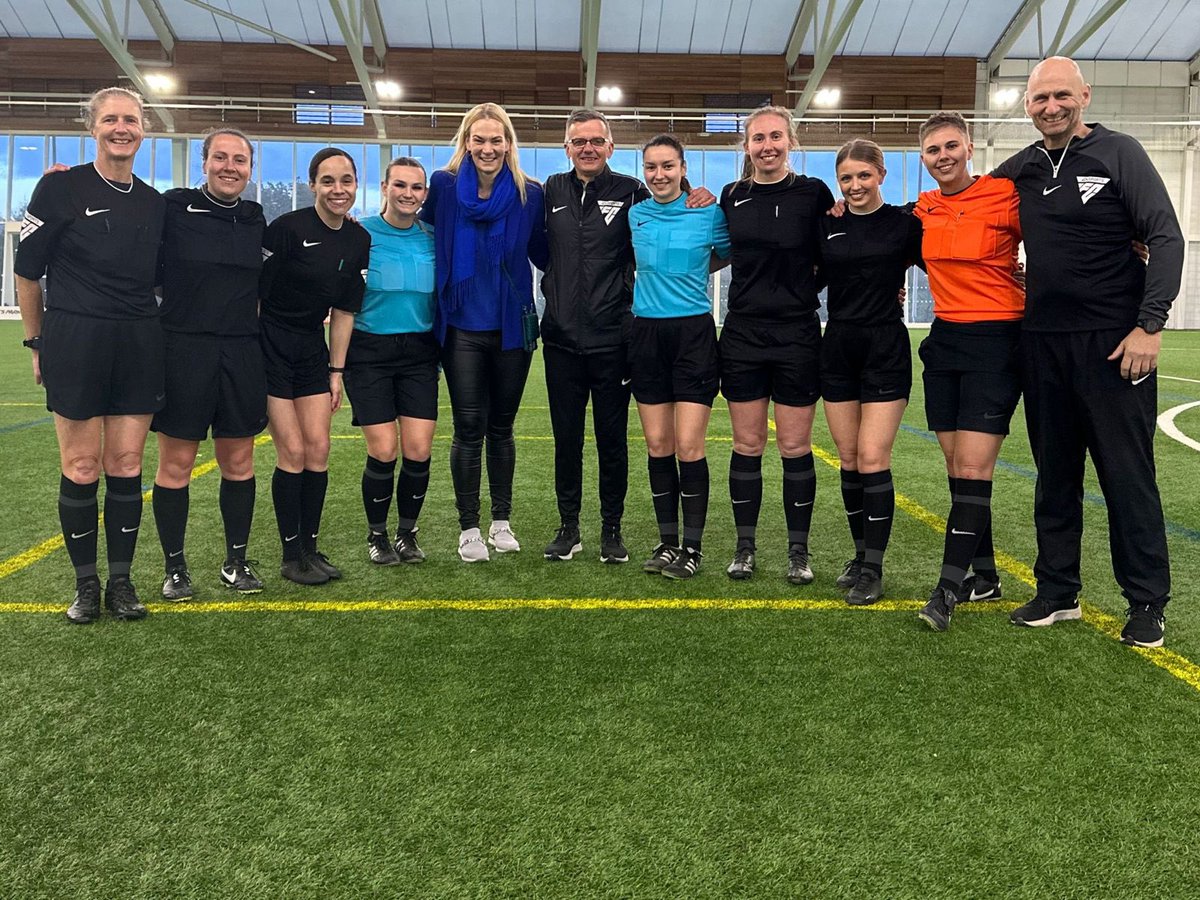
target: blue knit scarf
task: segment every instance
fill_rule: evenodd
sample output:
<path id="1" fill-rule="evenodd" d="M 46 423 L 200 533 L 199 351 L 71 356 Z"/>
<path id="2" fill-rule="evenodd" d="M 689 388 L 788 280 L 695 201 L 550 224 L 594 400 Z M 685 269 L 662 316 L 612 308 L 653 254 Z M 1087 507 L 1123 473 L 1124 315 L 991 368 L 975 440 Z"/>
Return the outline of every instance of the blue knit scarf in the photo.
<path id="1" fill-rule="evenodd" d="M 449 289 L 443 303 L 444 312 L 456 312 L 470 293 L 471 282 L 476 279 L 479 287 L 498 300 L 503 309 L 512 290 L 510 280 L 502 275 L 506 257 L 511 257 L 516 246 L 521 208 L 515 182 L 507 165 L 503 166 L 493 182 L 491 194 L 486 200 L 478 197 L 478 175 L 472 159 L 468 154 L 463 160 L 456 177 L 456 201 L 448 234 L 450 242 L 447 248 L 450 265 Z"/>

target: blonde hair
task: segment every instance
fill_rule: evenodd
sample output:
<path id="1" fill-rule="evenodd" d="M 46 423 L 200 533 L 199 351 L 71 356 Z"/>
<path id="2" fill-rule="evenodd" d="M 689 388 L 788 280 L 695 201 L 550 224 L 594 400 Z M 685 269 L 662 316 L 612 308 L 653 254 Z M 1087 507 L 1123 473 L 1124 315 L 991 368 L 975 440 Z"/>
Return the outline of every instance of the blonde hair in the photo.
<path id="1" fill-rule="evenodd" d="M 520 169 L 517 139 L 511 119 L 503 108 L 497 104 L 489 102 L 475 106 L 465 114 L 454 138 L 455 151 L 444 169 L 452 174 L 457 175 L 464 159 L 468 153 L 467 144 L 472 126 L 482 119 L 489 119 L 500 123 L 509 146 L 505 156 L 505 161 L 512 175 L 518 191 L 522 206 L 527 202 L 526 185 L 533 180 Z"/>
<path id="2" fill-rule="evenodd" d="M 883 151 L 878 144 L 872 141 L 863 139 L 853 139 L 845 143 L 838 151 L 835 160 L 835 169 L 841 165 L 844 161 L 849 160 L 865 163 L 874 166 L 882 176 L 886 174 L 886 169 Z"/>
<path id="3" fill-rule="evenodd" d="M 766 115 L 774 115 L 779 117 L 785 122 L 788 134 L 789 150 L 796 148 L 799 142 L 797 133 L 791 110 L 777 105 L 765 105 L 755 109 L 745 119 L 743 123 L 743 149 L 745 150 L 751 125 L 756 119 Z M 744 152 L 741 180 L 746 181 L 752 180 L 754 172 L 753 164 L 748 151 Z M 794 178 L 794 172 L 790 171 L 790 159 L 787 164 L 790 173 Z"/>
<path id="4" fill-rule="evenodd" d="M 131 100 L 137 104 L 141 121 L 144 129 L 146 122 L 143 97 L 137 91 L 118 86 L 110 86 L 96 91 L 90 96 L 84 107 L 83 114 L 85 126 L 89 132 L 94 129 L 101 104 L 108 99 L 114 97 L 121 97 Z"/>

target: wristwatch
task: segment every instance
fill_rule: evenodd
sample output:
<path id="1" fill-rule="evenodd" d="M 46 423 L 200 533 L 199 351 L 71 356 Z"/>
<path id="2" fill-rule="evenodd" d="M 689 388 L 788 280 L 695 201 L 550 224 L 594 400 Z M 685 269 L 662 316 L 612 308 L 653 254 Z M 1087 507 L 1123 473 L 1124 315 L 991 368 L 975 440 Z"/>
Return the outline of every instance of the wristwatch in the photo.
<path id="1" fill-rule="evenodd" d="M 40 335 L 25 339 L 21 342 L 23 346 L 32 350 L 39 351 L 42 349 L 42 339 Z"/>
<path id="2" fill-rule="evenodd" d="M 1136 323 L 1142 330 L 1151 335 L 1159 333 L 1165 327 L 1165 321 L 1160 318 L 1147 316 L 1138 319 Z"/>

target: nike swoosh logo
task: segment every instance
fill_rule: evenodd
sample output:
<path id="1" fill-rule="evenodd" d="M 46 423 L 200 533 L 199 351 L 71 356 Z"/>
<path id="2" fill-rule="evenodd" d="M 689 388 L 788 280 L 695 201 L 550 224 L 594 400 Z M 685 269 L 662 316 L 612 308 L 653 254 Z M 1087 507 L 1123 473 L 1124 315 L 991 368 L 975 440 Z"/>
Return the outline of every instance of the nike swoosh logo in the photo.
<path id="1" fill-rule="evenodd" d="M 735 201 L 733 205 L 735 208 L 747 202 L 749 202 L 754 198 L 746 198 L 746 199 Z"/>
<path id="2" fill-rule="evenodd" d="M 196 208 L 189 204 L 186 208 L 187 213 L 209 213 L 212 211 L 208 209 Z"/>
<path id="3" fill-rule="evenodd" d="M 1058 185 L 1052 188 L 1043 188 L 1043 196 L 1047 196 L 1062 187 L 1062 185 Z"/>
<path id="4" fill-rule="evenodd" d="M 845 236 L 846 234 L 844 231 L 839 233 L 832 233 L 827 236 L 827 240 L 830 240 L 836 237 L 841 236 Z"/>
<path id="5" fill-rule="evenodd" d="M 987 414 L 986 412 L 983 416 L 985 420 L 995 419 L 998 418 L 1003 417 L 1004 413 Z"/>
<path id="6" fill-rule="evenodd" d="M 977 536 L 977 534 L 973 532 L 960 531 L 956 529 L 952 528 L 950 533 L 954 535 L 965 536 Z"/>
<path id="7" fill-rule="evenodd" d="M 88 218 L 99 214 L 111 211 L 111 208 L 106 208 L 94 210 L 87 208 L 85 210 L 85 214 Z"/>
<path id="8" fill-rule="evenodd" d="M 685 498 L 695 498 L 701 495 L 697 493 L 690 494 L 681 492 L 681 496 Z"/>
<path id="9" fill-rule="evenodd" d="M 885 521 L 891 518 L 890 516 L 886 517 L 874 517 L 868 516 L 868 521 L 876 522 L 879 521 Z"/>
<path id="10" fill-rule="evenodd" d="M 125 527 L 121 528 L 122 533 L 130 533 L 134 532 L 138 530 L 140 526 L 135 526 L 131 528 Z"/>
<path id="11" fill-rule="evenodd" d="M 237 575 L 236 569 L 233 570 L 227 573 L 223 566 L 220 570 L 221 578 L 228 583 L 232 584 L 236 581 Z"/>
<path id="12" fill-rule="evenodd" d="M 233 549 L 243 549 L 248 545 L 244 543 L 240 545 L 235 544 L 234 546 L 233 544 Z"/>
<path id="13" fill-rule="evenodd" d="M 71 539 L 80 539 L 92 533 L 96 530 L 94 529 L 77 534 L 73 533 L 71 535 Z"/>
<path id="14" fill-rule="evenodd" d="M 652 491 L 652 497 L 656 498 L 669 495 L 671 492 L 667 490 L 666 492 L 654 493 Z"/>
<path id="15" fill-rule="evenodd" d="M 552 213 L 556 213 L 567 208 L 565 205 L 563 206 L 553 207 L 552 209 Z"/>
<path id="16" fill-rule="evenodd" d="M 183 553 L 182 549 L 181 551 L 177 551 L 172 553 L 169 553 L 169 558 L 173 558 L 182 554 Z"/>
<path id="17" fill-rule="evenodd" d="M 731 502 L 735 505 L 748 503 L 753 501 L 750 499 L 744 499 L 742 500 L 734 500 Z"/>
<path id="18" fill-rule="evenodd" d="M 848 511 L 845 513 L 848 515 L 856 515 L 862 513 L 863 509 L 858 509 L 860 510 Z"/>
<path id="19" fill-rule="evenodd" d="M 302 243 L 303 247 L 307 248 L 319 245 L 319 244 L 323 242 L 310 242 L 305 239 Z"/>
<path id="20" fill-rule="evenodd" d="M 389 497 L 377 498 L 373 498 L 372 503 L 382 503 L 387 502 L 391 499 L 389 494 Z"/>
<path id="21" fill-rule="evenodd" d="M 288 537 L 284 538 L 285 542 L 290 542 L 294 540 L 298 537 L 298 534 Z"/>
<path id="22" fill-rule="evenodd" d="M 793 503 L 795 507 L 804 507 L 813 505 L 814 501 L 809 501 L 805 503 L 802 503 L 798 501 Z"/>
<path id="23" fill-rule="evenodd" d="M 1152 373 L 1147 373 L 1147 374 L 1138 379 L 1132 381 L 1131 384 L 1134 386 L 1138 385 L 1148 379 Z"/>
<path id="24" fill-rule="evenodd" d="M 423 499 L 426 495 L 424 492 L 423 494 L 419 495 L 412 495 L 412 499 L 417 500 Z"/>
<path id="25" fill-rule="evenodd" d="M 624 386 L 628 386 L 631 382 L 632 378 L 625 378 L 621 380 L 621 385 Z"/>
<path id="26" fill-rule="evenodd" d="M 976 591 L 972 590 L 970 594 L 970 600 L 972 602 L 988 598 L 993 595 L 994 591 L 989 589 L 989 590 L 982 593 L 977 593 Z"/>

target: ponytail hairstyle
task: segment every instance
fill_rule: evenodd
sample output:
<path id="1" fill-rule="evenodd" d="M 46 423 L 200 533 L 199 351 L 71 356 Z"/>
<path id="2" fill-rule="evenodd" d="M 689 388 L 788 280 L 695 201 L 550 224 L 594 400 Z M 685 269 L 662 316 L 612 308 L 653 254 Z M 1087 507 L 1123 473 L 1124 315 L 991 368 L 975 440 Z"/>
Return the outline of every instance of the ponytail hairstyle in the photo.
<path id="1" fill-rule="evenodd" d="M 853 139 L 845 143 L 838 151 L 835 160 L 835 169 L 847 160 L 865 163 L 874 166 L 882 177 L 886 175 L 885 161 L 883 152 L 877 143 L 863 139 Z"/>
<path id="2" fill-rule="evenodd" d="M 310 186 L 316 182 L 320 165 L 326 160 L 337 157 L 345 157 L 350 163 L 356 182 L 358 178 L 356 165 L 352 156 L 346 151 L 340 148 L 332 147 L 325 147 L 315 153 L 310 161 L 308 173 Z"/>
<path id="3" fill-rule="evenodd" d="M 686 165 L 683 143 L 672 135 L 664 133 L 652 138 L 643 145 L 642 150 L 643 156 L 647 150 L 655 147 L 664 146 L 675 150 L 679 157 L 681 164 Z M 684 194 L 689 193 L 692 188 L 688 179 L 685 174 L 681 180 L 681 187 Z"/>
<path id="4" fill-rule="evenodd" d="M 253 169 L 254 157 L 254 145 L 248 136 L 240 129 L 230 126 L 220 126 L 212 128 L 204 133 L 201 152 L 202 161 L 207 161 L 213 140 L 219 135 L 228 135 L 239 139 L 246 144 L 251 167 Z"/>
<path id="5" fill-rule="evenodd" d="M 797 132 L 791 109 L 776 105 L 765 105 L 755 109 L 743 121 L 743 148 L 744 154 L 741 177 L 741 182 L 753 182 L 754 166 L 748 151 L 748 140 L 752 123 L 761 116 L 772 115 L 777 116 L 786 123 L 789 151 L 798 148 L 799 144 Z M 788 165 L 788 175 L 789 183 L 796 178 L 795 173 L 791 170 L 789 158 Z"/>

